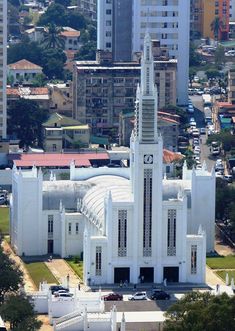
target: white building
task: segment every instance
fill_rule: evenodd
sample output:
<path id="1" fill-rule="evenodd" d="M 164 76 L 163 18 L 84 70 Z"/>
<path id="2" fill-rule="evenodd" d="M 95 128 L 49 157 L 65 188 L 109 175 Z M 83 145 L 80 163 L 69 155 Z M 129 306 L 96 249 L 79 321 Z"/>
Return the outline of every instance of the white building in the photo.
<path id="1" fill-rule="evenodd" d="M 0 69 L 1 67 L 0 74 L 0 140 L 6 138 L 7 130 L 7 119 L 6 100 L 6 96 L 7 74 L 7 1 L 1 0 L 0 1 L 0 41 L 1 39 L 0 48 Z"/>
<path id="2" fill-rule="evenodd" d="M 132 0 L 121 0 L 117 1 L 111 0 L 110 1 L 98 0 L 97 16 L 98 18 L 98 49 L 108 50 L 113 52 L 113 56 L 115 60 L 129 60 L 134 53 L 143 49 L 143 41 L 146 30 L 148 30 L 152 39 L 160 40 L 162 46 L 168 47 L 170 57 L 178 59 L 177 96 L 179 105 L 183 105 L 188 103 L 188 93 L 189 57 L 190 8 L 190 1 L 186 0 L 154 0 L 150 1 Z"/>
<path id="3" fill-rule="evenodd" d="M 29 172 L 22 172 L 14 168 L 11 208 L 11 242 L 18 255 L 39 255 L 56 253 L 64 257 L 84 252 L 84 280 L 86 284 L 118 283 L 126 280 L 132 283 L 137 283 L 141 277 L 144 282 L 161 283 L 166 277 L 167 281 L 201 283 L 205 282 L 206 234 L 207 236 L 207 251 L 214 250 L 215 188 L 215 174 L 207 172 L 205 164 L 201 170 L 189 170 L 184 166 L 182 180 L 172 180 L 162 179 L 163 155 L 162 139 L 157 129 L 157 90 L 154 84 L 154 70 L 150 35 L 146 35 L 141 70 L 141 83 L 137 90 L 135 129 L 131 137 L 130 168 L 75 168 L 75 163 L 71 162 L 69 181 L 58 181 L 51 175 L 51 181 L 43 182 L 42 175 L 35 167 Z"/>
<path id="4" fill-rule="evenodd" d="M 8 77 L 9 77 L 13 80 L 14 84 L 24 83 L 25 84 L 30 84 L 33 80 L 38 74 L 42 74 L 42 67 L 24 59 L 21 60 L 11 64 L 8 64 Z"/>

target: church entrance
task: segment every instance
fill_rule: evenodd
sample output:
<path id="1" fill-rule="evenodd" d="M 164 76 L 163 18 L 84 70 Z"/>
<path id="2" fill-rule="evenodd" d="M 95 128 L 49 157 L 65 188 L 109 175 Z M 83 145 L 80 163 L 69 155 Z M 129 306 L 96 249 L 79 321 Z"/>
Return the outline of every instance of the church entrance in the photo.
<path id="1" fill-rule="evenodd" d="M 153 283 L 154 281 L 154 268 L 152 267 L 144 267 L 140 268 L 140 282 L 143 283 Z"/>
<path id="2" fill-rule="evenodd" d="M 167 280 L 167 282 L 179 282 L 179 267 L 164 267 L 163 278 Z"/>
<path id="3" fill-rule="evenodd" d="M 53 240 L 48 240 L 48 254 L 53 254 L 54 249 Z"/>
<path id="4" fill-rule="evenodd" d="M 114 268 L 114 283 L 120 283 L 120 282 L 124 283 L 126 280 L 129 284 L 130 278 L 130 268 Z"/>

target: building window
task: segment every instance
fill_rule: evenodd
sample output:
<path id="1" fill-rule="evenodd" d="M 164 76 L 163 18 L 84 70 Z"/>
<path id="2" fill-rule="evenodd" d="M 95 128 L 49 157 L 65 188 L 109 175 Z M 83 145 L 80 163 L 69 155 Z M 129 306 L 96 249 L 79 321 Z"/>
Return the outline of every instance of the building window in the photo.
<path id="1" fill-rule="evenodd" d="M 123 257 L 127 256 L 127 210 L 119 210 L 118 213 L 118 255 L 119 257 Z"/>
<path id="2" fill-rule="evenodd" d="M 53 234 L 53 224 L 54 218 L 53 220 L 53 215 L 48 215 L 48 234 Z"/>
<path id="3" fill-rule="evenodd" d="M 146 94 L 149 95 L 150 91 L 150 70 L 151 69 L 147 68 L 146 73 Z"/>
<path id="4" fill-rule="evenodd" d="M 71 223 L 68 223 L 68 234 L 71 235 L 72 225 Z"/>
<path id="5" fill-rule="evenodd" d="M 76 234 L 80 233 L 79 232 L 79 223 L 76 223 Z"/>
<path id="6" fill-rule="evenodd" d="M 144 204 L 143 217 L 143 257 L 147 257 L 152 255 L 152 169 L 144 169 L 144 193 L 143 200 Z"/>
<path id="7" fill-rule="evenodd" d="M 167 255 L 170 256 L 175 256 L 176 254 L 176 210 L 174 209 L 169 209 L 168 212 L 168 220 L 167 239 Z"/>
<path id="8" fill-rule="evenodd" d="M 101 272 L 102 260 L 102 248 L 101 246 L 97 246 L 96 249 L 96 263 L 95 261 L 96 268 L 95 272 L 96 276 L 101 276 Z"/>
<path id="9" fill-rule="evenodd" d="M 191 274 L 196 274 L 197 272 L 197 245 L 192 245 L 191 248 Z"/>

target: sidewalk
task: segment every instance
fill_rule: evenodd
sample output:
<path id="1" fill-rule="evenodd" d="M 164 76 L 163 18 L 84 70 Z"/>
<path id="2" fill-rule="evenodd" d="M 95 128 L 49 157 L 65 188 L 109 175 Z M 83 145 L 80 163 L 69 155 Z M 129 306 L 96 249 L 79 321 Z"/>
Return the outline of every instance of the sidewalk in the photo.
<path id="1" fill-rule="evenodd" d="M 80 289 L 84 291 L 90 290 L 88 289 L 90 288 L 80 283 L 82 282 L 75 272 L 72 269 L 66 262 L 65 260 L 61 259 L 52 259 L 51 263 L 47 261 L 45 263 L 49 269 L 58 281 L 60 283 L 65 285 L 67 281 L 67 277 L 69 274 L 69 286 L 78 288 L 78 284 L 80 284 Z"/>

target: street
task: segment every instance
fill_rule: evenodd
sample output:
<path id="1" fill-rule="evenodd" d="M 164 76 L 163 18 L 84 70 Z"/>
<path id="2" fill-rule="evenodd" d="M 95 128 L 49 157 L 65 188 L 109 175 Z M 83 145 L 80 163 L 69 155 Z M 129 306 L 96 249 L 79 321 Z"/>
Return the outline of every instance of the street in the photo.
<path id="1" fill-rule="evenodd" d="M 202 96 L 198 96 L 196 94 L 195 96 L 191 96 L 190 99 L 191 99 L 195 109 L 193 114 L 188 117 L 194 117 L 195 119 L 197 124 L 197 128 L 200 128 L 205 127 L 204 115 L 203 110 L 203 105 Z M 207 167 L 210 172 L 214 166 L 214 165 L 216 158 L 211 155 L 209 148 L 206 143 L 207 139 L 207 133 L 206 135 L 202 135 L 200 136 L 201 140 L 201 145 L 200 143 L 201 151 L 201 163 L 202 165 L 205 160 Z"/>

